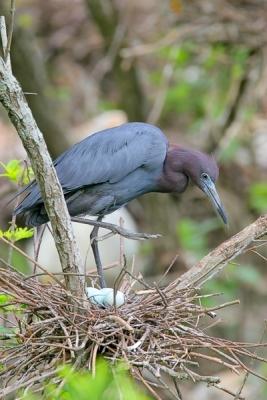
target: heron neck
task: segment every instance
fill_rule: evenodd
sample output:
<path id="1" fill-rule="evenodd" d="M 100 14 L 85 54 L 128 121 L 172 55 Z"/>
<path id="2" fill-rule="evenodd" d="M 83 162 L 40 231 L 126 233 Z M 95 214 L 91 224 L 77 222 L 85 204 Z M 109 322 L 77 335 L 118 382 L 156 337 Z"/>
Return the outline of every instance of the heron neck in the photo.
<path id="1" fill-rule="evenodd" d="M 166 158 L 170 167 L 171 168 L 176 172 L 180 172 L 184 173 L 189 176 L 193 167 L 194 169 L 195 153 L 199 153 L 198 151 L 181 146 L 173 144 L 171 144 L 167 152 L 167 156 Z"/>
<path id="2" fill-rule="evenodd" d="M 186 190 L 189 180 L 188 175 L 186 172 L 186 162 L 187 158 L 184 153 L 188 150 L 176 145 L 170 145 L 167 151 L 166 157 L 164 163 L 162 174 L 159 181 L 160 192 L 176 192 L 181 193 Z"/>

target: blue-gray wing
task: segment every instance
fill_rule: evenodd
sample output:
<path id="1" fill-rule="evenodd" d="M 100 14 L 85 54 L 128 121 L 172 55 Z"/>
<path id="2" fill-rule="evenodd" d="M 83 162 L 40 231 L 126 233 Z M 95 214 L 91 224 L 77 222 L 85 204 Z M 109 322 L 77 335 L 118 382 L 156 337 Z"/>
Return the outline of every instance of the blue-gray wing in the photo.
<path id="1" fill-rule="evenodd" d="M 93 134 L 74 146 L 69 150 L 61 155 L 55 162 L 55 167 L 61 184 L 65 192 L 71 191 L 85 186 L 107 182 L 113 183 L 119 181 L 133 171 L 142 166 L 146 166 L 152 169 L 163 163 L 166 155 L 167 139 L 158 128 L 148 124 L 142 123 L 129 123 L 123 125 Z"/>
<path id="2" fill-rule="evenodd" d="M 86 138 L 72 147 L 55 160 L 54 164 L 64 193 L 67 193 L 78 189 L 87 186 L 108 182 L 112 183 L 117 182 L 138 168 L 142 167 L 153 170 L 159 169 L 165 159 L 168 143 L 167 139 L 160 129 L 152 125 L 144 123 L 128 123 L 117 127 L 98 132 Z M 41 197 L 37 185 L 34 186 L 29 194 L 22 202 L 16 211 L 18 213 L 35 204 L 41 201 Z"/>

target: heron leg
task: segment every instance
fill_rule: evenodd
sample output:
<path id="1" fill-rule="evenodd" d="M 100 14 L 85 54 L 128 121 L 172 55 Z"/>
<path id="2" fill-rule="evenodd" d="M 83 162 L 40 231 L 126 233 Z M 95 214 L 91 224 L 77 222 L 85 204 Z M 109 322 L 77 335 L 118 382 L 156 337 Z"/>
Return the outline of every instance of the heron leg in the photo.
<path id="1" fill-rule="evenodd" d="M 106 286 L 106 283 L 104 277 L 103 268 L 100 257 L 98 246 L 98 241 L 96 240 L 97 238 L 99 227 L 97 226 L 95 226 L 92 231 L 90 235 L 90 240 L 93 253 L 96 265 L 97 271 L 99 278 L 100 287 L 103 288 L 107 287 Z M 101 222 L 103 217 L 98 217 L 97 221 Z"/>

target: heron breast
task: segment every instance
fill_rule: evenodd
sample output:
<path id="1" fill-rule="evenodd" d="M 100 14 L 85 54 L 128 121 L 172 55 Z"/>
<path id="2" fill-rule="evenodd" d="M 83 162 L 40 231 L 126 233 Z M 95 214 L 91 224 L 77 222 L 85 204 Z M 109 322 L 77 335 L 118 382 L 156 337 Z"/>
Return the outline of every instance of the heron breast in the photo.
<path id="1" fill-rule="evenodd" d="M 180 172 L 176 172 L 172 170 L 167 171 L 165 170 L 158 182 L 158 189 L 157 191 L 164 193 L 169 193 L 173 192 L 177 193 L 181 193 L 185 191 L 188 185 L 189 179 L 185 174 Z"/>

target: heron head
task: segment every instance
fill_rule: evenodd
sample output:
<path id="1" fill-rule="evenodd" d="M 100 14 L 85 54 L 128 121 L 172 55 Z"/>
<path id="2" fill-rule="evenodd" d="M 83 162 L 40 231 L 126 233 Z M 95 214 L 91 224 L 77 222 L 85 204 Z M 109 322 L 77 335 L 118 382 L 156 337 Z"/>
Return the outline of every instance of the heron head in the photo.
<path id="1" fill-rule="evenodd" d="M 226 225 L 227 223 L 227 216 L 220 198 L 215 185 L 219 175 L 219 169 L 214 157 L 201 152 L 196 151 L 188 155 L 189 159 L 187 164 L 188 168 L 188 174 L 191 179 L 206 195 L 211 202 L 214 208 L 221 218 Z"/>

